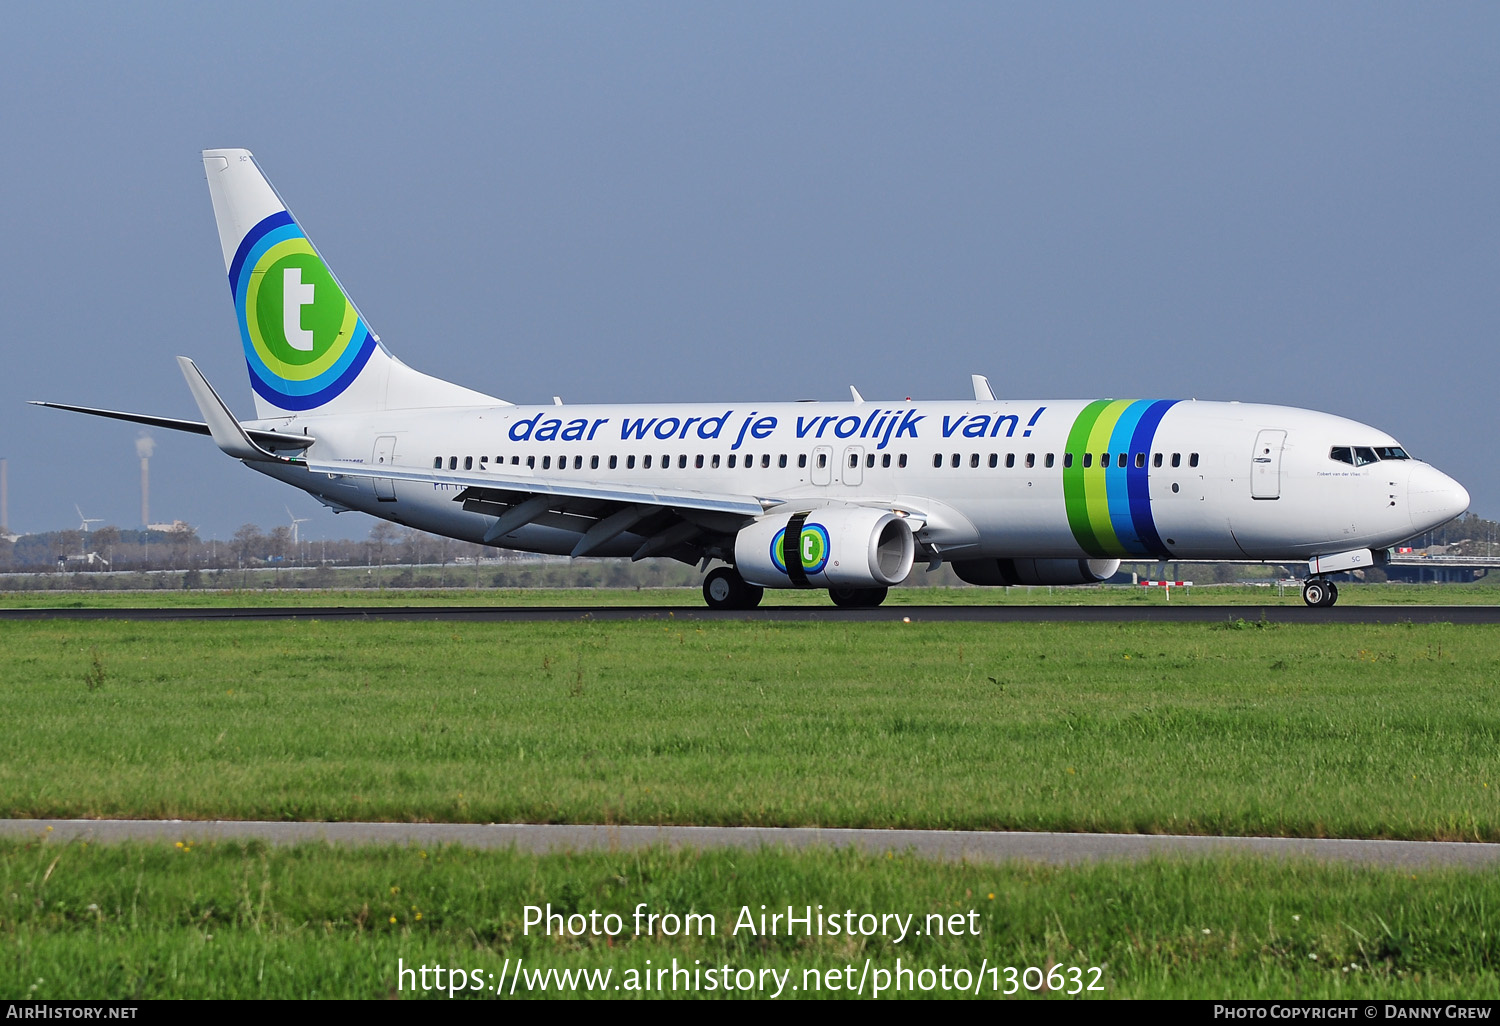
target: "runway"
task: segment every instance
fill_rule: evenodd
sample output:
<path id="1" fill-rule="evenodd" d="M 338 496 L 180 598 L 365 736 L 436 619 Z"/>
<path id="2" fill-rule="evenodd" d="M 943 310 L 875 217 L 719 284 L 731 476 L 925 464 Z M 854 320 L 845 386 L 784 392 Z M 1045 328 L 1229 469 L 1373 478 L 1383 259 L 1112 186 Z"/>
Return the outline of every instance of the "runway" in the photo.
<path id="1" fill-rule="evenodd" d="M 64 842 L 237 842 L 257 840 L 276 845 L 319 842 L 340 845 L 385 844 L 432 846 L 458 844 L 481 849 L 510 849 L 537 854 L 588 851 L 624 851 L 665 844 L 672 849 L 853 848 L 869 854 L 904 853 L 940 861 L 998 862 L 1020 860 L 1060 865 L 1166 856 L 1236 854 L 1406 868 L 1486 868 L 1500 865 L 1500 843 L 1076 833 L 738 827 L 483 824 L 449 824 L 105 820 L 36 820 L 0 820 L 0 837 Z"/>
<path id="2" fill-rule="evenodd" d="M 587 606 L 549 607 L 457 606 L 323 606 L 165 608 L 56 608 L 0 609 L 0 621 L 69 619 L 159 621 L 273 620 L 333 620 L 469 622 L 538 622 L 660 620 L 690 621 L 873 622 L 964 622 L 987 623 L 1097 622 L 1205 623 L 1241 620 L 1296 624 L 1360 624 L 1411 623 L 1500 624 L 1500 606 L 1468 605 L 1355 605 L 1316 610 L 1300 605 L 1161 605 L 988 605 L 886 606 L 873 609 L 841 609 L 836 607 L 774 606 L 742 611 L 715 611 L 700 605 L 677 607 Z"/>

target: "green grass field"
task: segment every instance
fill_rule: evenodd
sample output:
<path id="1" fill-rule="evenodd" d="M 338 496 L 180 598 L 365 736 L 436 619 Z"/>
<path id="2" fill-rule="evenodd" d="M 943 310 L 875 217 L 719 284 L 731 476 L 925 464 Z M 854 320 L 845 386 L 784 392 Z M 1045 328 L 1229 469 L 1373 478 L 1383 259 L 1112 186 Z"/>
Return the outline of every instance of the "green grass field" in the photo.
<path id="1" fill-rule="evenodd" d="M 668 823 L 1087 830 L 1500 840 L 1500 709 L 1495 684 L 1497 628 L 1409 625 L 900 624 L 672 623 L 477 624 L 296 622 L 214 624 L 50 621 L 0 624 L 6 716 L 0 726 L 0 809 L 8 816 Z"/>
<path id="2" fill-rule="evenodd" d="M 469 624 L 305 622 L 178 623 L 49 621 L 0 623 L 0 690 L 9 714 L 0 725 L 0 808 L 5 815 L 798 824 L 1247 833 L 1500 840 L 1500 712 L 1493 683 L 1498 628 L 1439 625 L 868 624 L 682 623 Z M 614 984 L 671 961 L 782 973 L 789 986 L 807 986 L 806 970 L 929 968 L 1100 966 L 1104 997 L 1499 997 L 1494 922 L 1500 872 L 1388 871 L 1228 857 L 1083 867 L 959 866 L 841 852 L 601 853 L 546 857 L 455 849 L 125 845 L 0 842 L 0 997 L 397 997 L 397 960 L 500 975 L 519 958 L 531 969 L 611 970 Z M 978 937 L 757 939 L 730 929 L 739 907 L 768 904 L 919 914 L 978 911 Z M 712 912 L 719 930 L 706 938 L 546 939 L 522 931 L 522 905 L 549 902 L 563 910 Z M 1011 984 L 991 973 L 983 991 Z"/>
<path id="3" fill-rule="evenodd" d="M 1021 864 L 986 866 L 937 864 L 895 853 L 882 857 L 840 852 L 603 853 L 539 857 L 461 849 L 120 845 L 0 842 L 0 995 L 21 998 L 423 997 L 448 1001 L 446 992 L 413 992 L 421 977 L 398 980 L 397 965 L 458 968 L 491 992 L 518 962 L 528 970 L 610 970 L 599 997 L 641 996 L 642 969 L 728 966 L 737 985 L 766 983 L 750 996 L 771 997 L 779 974 L 785 997 L 826 996 L 830 970 L 842 987 L 859 981 L 867 958 L 875 970 L 865 984 L 895 985 L 897 960 L 910 971 L 902 997 L 962 968 L 987 996 L 1014 987 L 1019 996 L 1055 999 L 1094 983 L 1103 989 L 1083 997 L 1500 998 L 1500 943 L 1492 916 L 1500 900 L 1500 873 L 1382 871 L 1252 859 L 1168 860 L 1064 869 Z M 864 936 L 759 936 L 735 927 L 744 906 L 757 916 L 761 905 L 909 915 L 918 929 L 933 915 L 961 916 L 962 935 Z M 550 903 L 556 911 L 620 915 L 619 936 L 550 937 L 526 928 L 524 905 Z M 632 913 L 640 901 L 657 913 L 713 915 L 702 936 L 636 935 Z M 1064 993 L 1029 992 L 1049 969 Z M 540 996 L 523 982 L 513 996 Z"/>

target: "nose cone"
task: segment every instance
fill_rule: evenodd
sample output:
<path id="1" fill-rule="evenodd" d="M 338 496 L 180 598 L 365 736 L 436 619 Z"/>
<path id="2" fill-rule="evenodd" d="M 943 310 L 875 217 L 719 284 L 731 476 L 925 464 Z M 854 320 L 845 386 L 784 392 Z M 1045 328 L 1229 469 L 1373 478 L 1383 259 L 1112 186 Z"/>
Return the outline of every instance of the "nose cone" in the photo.
<path id="1" fill-rule="evenodd" d="M 1418 531 L 1431 529 L 1449 521 L 1465 512 L 1471 503 L 1469 493 L 1461 484 L 1427 464 L 1418 463 L 1413 466 L 1409 480 L 1409 504 L 1413 528 Z"/>

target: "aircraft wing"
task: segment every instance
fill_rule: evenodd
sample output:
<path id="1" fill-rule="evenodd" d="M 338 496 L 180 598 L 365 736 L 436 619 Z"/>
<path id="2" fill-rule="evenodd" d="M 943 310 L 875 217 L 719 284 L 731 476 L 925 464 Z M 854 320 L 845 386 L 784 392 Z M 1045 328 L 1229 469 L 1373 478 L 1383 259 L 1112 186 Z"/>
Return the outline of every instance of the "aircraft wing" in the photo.
<path id="1" fill-rule="evenodd" d="M 482 540 L 502 546 L 506 536 L 534 522 L 580 535 L 571 556 L 587 556 L 627 532 L 643 540 L 632 554 L 635 559 L 664 554 L 691 563 L 709 556 L 729 558 L 736 534 L 754 519 L 781 506 L 788 510 L 850 505 L 845 499 L 820 496 L 773 497 L 684 490 L 667 491 L 587 478 L 581 470 L 577 483 L 486 470 L 472 471 L 378 467 L 370 464 L 293 458 L 285 462 L 306 469 L 309 473 L 387 482 L 398 481 L 456 489 L 453 501 L 462 503 L 465 510 L 496 517 Z M 929 522 L 930 514 L 906 501 L 890 502 L 867 500 L 856 504 L 889 509 L 911 518 L 916 530 Z"/>
<path id="2" fill-rule="evenodd" d="M 631 555 L 636 559 L 660 555 L 691 562 L 714 556 L 726 559 L 732 552 L 735 536 L 749 521 L 783 504 L 809 502 L 812 508 L 833 503 L 837 500 L 771 497 L 680 489 L 670 490 L 588 478 L 579 470 L 577 480 L 537 477 L 504 469 L 472 470 L 379 466 L 363 462 L 308 459 L 305 455 L 284 456 L 270 451 L 236 419 L 190 358 L 177 359 L 205 421 L 203 429 L 226 454 L 251 463 L 273 463 L 315 474 L 373 481 L 377 496 L 384 490 L 393 501 L 395 481 L 457 490 L 454 498 L 466 511 L 496 517 L 482 538 L 485 543 L 503 545 L 505 537 L 533 523 L 578 534 L 571 556 L 591 555 L 626 535 L 642 540 Z"/>
<path id="3" fill-rule="evenodd" d="M 315 473 L 366 479 L 428 483 L 499 495 L 547 496 L 561 501 L 571 499 L 602 502 L 633 503 L 754 517 L 784 501 L 780 499 L 682 490 L 671 491 L 584 479 L 575 484 L 525 476 L 479 471 L 455 471 L 381 467 L 364 464 L 297 459 L 296 463 Z"/>

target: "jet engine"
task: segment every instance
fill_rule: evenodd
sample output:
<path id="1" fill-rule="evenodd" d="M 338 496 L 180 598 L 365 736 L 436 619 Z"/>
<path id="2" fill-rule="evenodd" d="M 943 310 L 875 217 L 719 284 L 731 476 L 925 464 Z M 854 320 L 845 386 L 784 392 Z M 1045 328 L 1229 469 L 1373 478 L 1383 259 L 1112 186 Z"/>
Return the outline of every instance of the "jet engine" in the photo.
<path id="1" fill-rule="evenodd" d="M 992 559 L 956 561 L 951 564 L 958 577 L 967 583 L 984 586 L 1059 585 L 1094 584 L 1111 578 L 1120 568 L 1120 559 Z"/>
<path id="2" fill-rule="evenodd" d="M 746 582 L 768 588 L 884 588 L 901 583 L 912 570 L 916 543 L 908 521 L 886 510 L 857 507 L 825 507 L 813 510 L 764 518 L 741 530 L 735 539 L 735 567 Z"/>

